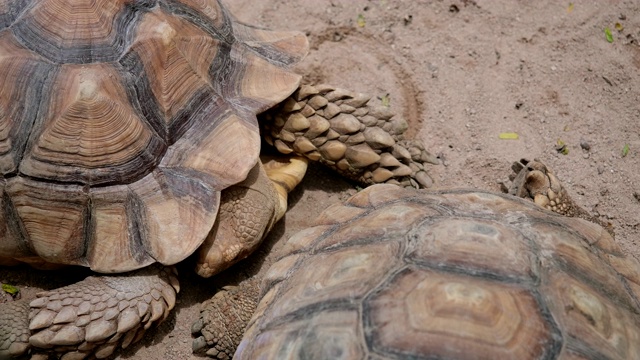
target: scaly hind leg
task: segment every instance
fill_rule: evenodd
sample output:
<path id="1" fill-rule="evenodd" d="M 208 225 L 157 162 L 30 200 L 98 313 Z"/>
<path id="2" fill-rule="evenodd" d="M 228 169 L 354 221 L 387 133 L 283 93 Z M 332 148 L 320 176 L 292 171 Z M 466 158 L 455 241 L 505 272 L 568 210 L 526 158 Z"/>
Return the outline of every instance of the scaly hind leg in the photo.
<path id="1" fill-rule="evenodd" d="M 306 157 L 313 161 L 319 161 L 344 176 L 365 185 L 387 183 L 416 188 L 431 188 L 434 182 L 429 175 L 429 164 L 438 164 L 439 160 L 425 149 L 420 141 L 405 139 L 405 133 L 408 128 L 408 123 L 383 106 L 373 106 L 368 104 L 370 96 L 326 85 L 303 85 L 291 96 L 279 105 L 260 115 L 259 121 L 263 129 L 262 133 L 265 140 L 283 154 L 295 153 Z"/>
<path id="2" fill-rule="evenodd" d="M 0 305 L 0 359 L 9 359 L 14 356 L 26 353 L 29 349 L 34 353 L 52 353 L 70 359 L 83 359 L 91 355 L 101 359 L 111 355 L 119 346 L 123 348 L 140 339 L 146 330 L 164 320 L 174 306 L 179 286 L 174 269 L 155 265 L 127 274 L 116 276 L 91 276 L 80 282 L 67 286 L 38 294 L 36 299 L 28 303 L 20 301 Z"/>
<path id="3" fill-rule="evenodd" d="M 29 348 L 29 338 L 30 334 L 29 327 L 29 303 L 23 300 L 6 303 L 0 305 L 0 360 L 16 358 L 26 353 Z"/>

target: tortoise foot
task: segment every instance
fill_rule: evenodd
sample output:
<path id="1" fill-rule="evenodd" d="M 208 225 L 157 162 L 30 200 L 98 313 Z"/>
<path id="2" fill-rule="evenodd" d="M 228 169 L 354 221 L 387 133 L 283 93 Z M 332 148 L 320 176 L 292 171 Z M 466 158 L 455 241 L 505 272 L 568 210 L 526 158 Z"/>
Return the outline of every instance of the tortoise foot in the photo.
<path id="1" fill-rule="evenodd" d="M 283 154 L 297 153 L 314 161 L 319 161 L 346 177 L 366 185 L 381 183 L 390 183 L 407 187 L 426 188 L 433 186 L 433 181 L 428 174 L 429 164 L 438 164 L 439 160 L 425 149 L 419 141 L 406 140 L 404 134 L 408 128 L 407 122 L 394 114 L 386 107 L 368 105 L 369 96 L 326 85 L 303 85 L 279 106 L 261 115 L 265 140 Z"/>
<path id="2" fill-rule="evenodd" d="M 237 286 L 227 286 L 223 288 L 211 299 L 203 303 L 199 319 L 192 325 L 193 343 L 193 352 L 197 354 L 204 354 L 217 359 L 231 359 L 242 338 L 246 327 L 256 308 L 259 297 L 259 288 L 257 280 L 248 280 Z"/>
<path id="3" fill-rule="evenodd" d="M 29 328 L 29 304 L 25 301 L 17 301 L 0 304 L 0 360 L 17 358 L 25 354 L 29 348 L 29 337 L 30 333 Z"/>
<path id="4" fill-rule="evenodd" d="M 104 358 L 112 354 L 120 345 L 123 349 L 140 339 L 146 330 L 164 320 L 175 305 L 176 293 L 179 289 L 174 269 L 152 266 L 123 276 L 91 276 L 80 282 L 62 288 L 40 293 L 29 305 L 30 309 L 28 329 L 32 332 L 29 341 L 35 352 L 55 353 L 57 357 L 65 354 L 65 359 L 83 359 L 91 355 L 97 358 Z"/>

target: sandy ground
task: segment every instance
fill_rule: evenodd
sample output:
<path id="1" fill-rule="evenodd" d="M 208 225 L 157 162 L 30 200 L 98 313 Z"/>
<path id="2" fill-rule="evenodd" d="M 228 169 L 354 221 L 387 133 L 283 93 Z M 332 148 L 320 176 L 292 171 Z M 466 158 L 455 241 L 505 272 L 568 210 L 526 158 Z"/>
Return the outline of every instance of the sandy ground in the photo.
<path id="1" fill-rule="evenodd" d="M 617 241 L 629 255 L 640 259 L 640 84 L 640 6 L 632 1 L 581 1 L 570 7 L 569 1 L 459 1 L 375 0 L 331 1 L 271 0 L 267 1 L 227 0 L 228 6 L 243 21 L 270 28 L 302 30 L 309 36 L 312 49 L 309 56 L 297 69 L 311 82 L 325 82 L 371 94 L 376 98 L 389 97 L 391 107 L 410 122 L 412 136 L 423 141 L 442 161 L 442 165 L 431 167 L 431 174 L 438 185 L 499 190 L 498 181 L 505 179 L 511 163 L 522 157 L 539 158 L 555 171 L 578 203 L 614 227 Z M 180 268 L 182 276 L 182 291 L 176 311 L 159 329 L 150 332 L 140 344 L 118 356 L 123 359 L 197 359 L 191 353 L 190 325 L 197 317 L 200 303 L 211 296 L 223 281 L 204 281 L 191 274 L 189 265 Z M 276 254 L 280 244 L 297 231 L 307 226 L 322 209 L 355 193 L 355 187 L 323 169 L 312 167 L 312 173 L 292 195 L 291 210 L 269 238 L 269 249 Z M 18 268 L 0 270 L 0 282 L 9 282 L 20 286 L 24 298 L 32 297 L 36 291 L 72 282 L 87 274 L 76 270 L 48 273 Z M 514 132 L 520 136 L 517 140 L 500 140 L 499 133 Z M 559 140 L 566 144 L 567 154 L 558 153 L 556 147 Z M 604 28 L 611 28 L 613 42 L 607 42 Z"/>

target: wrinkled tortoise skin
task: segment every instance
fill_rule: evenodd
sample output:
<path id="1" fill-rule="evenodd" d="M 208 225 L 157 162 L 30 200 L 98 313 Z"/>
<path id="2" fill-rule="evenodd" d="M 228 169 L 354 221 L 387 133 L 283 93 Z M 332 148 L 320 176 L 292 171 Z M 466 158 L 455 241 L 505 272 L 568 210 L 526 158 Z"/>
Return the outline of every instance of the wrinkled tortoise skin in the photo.
<path id="1" fill-rule="evenodd" d="M 316 225 L 293 236 L 286 245 L 283 257 L 270 268 L 264 281 L 263 297 L 236 354 L 237 359 L 281 358 L 332 359 L 436 359 L 636 359 L 640 351 L 640 266 L 636 260 L 624 256 L 609 234 L 599 226 L 578 218 L 566 218 L 538 208 L 533 203 L 505 195 L 461 190 L 425 192 L 384 185 L 375 185 L 362 191 L 343 204 L 330 207 L 319 218 Z"/>

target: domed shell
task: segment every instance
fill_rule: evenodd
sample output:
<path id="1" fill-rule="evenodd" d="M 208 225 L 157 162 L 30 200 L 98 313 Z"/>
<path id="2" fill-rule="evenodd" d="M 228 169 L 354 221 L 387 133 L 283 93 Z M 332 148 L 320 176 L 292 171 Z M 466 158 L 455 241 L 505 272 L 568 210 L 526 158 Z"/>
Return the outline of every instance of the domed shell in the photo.
<path id="1" fill-rule="evenodd" d="M 256 114 L 278 103 L 295 90 L 301 78 L 287 69 L 306 55 L 308 45 L 305 35 L 295 32 L 273 32 L 241 24 L 216 0 L 18 0 L 0 2 L 0 123 L 1 208 L 0 221 L 0 264 L 17 260 L 34 264 L 43 263 L 86 265 L 99 272 L 117 272 L 135 269 L 156 262 L 173 265 L 191 254 L 201 244 L 215 221 L 221 190 L 244 179 L 257 160 L 260 144 Z"/>
<path id="2" fill-rule="evenodd" d="M 609 234 L 598 226 L 577 218 L 564 218 L 538 208 L 520 199 L 490 193 L 462 191 L 422 192 L 377 184 L 357 194 L 344 204 L 329 208 L 320 217 L 316 226 L 294 235 L 285 246 L 285 256 L 273 265 L 267 273 L 264 295 L 234 358 L 245 359 L 290 358 L 333 359 L 635 359 L 640 352 L 640 263 L 629 257 L 624 257 Z"/>

